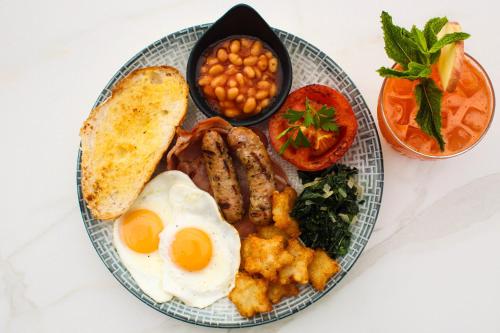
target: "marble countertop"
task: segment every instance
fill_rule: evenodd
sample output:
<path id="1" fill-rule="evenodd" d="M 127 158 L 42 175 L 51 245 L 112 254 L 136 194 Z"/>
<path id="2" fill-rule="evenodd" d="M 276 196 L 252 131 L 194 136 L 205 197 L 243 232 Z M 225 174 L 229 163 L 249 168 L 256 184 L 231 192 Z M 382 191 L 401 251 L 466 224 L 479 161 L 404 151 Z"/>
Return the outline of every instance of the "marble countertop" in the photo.
<path id="1" fill-rule="evenodd" d="M 228 1 L 90 1 L 72 2 L 59 0 L 39 1 L 1 0 L 0 5 L 0 38 L 2 45 L 0 68 L 1 132 L 1 203 L 8 216 L 0 221 L 0 332 L 199 332 L 213 330 L 195 327 L 165 316 L 146 306 L 126 291 L 106 269 L 92 247 L 81 220 L 75 189 L 75 170 L 80 127 L 100 91 L 117 69 L 143 47 L 169 33 L 194 25 L 214 21 L 235 3 Z M 332 292 L 310 307 L 284 320 L 244 331 L 261 332 L 302 332 L 312 327 L 316 331 L 359 332 L 500 332 L 500 282 L 500 127 L 498 116 L 483 142 L 465 155 L 440 162 L 421 162 L 400 156 L 383 141 L 385 172 L 384 197 L 376 228 L 365 251 L 351 271 Z M 466 42 L 466 50 L 479 60 L 489 73 L 494 84 L 500 82 L 500 40 L 495 25 L 500 7 L 498 2 L 448 0 L 407 3 L 391 1 L 296 1 L 256 1 L 251 3 L 270 24 L 304 38 L 330 55 L 354 80 L 374 114 L 381 81 L 374 69 L 389 62 L 385 55 L 378 17 L 382 9 L 388 10 L 401 25 L 422 24 L 431 16 L 445 15 L 460 22 L 473 37 Z"/>

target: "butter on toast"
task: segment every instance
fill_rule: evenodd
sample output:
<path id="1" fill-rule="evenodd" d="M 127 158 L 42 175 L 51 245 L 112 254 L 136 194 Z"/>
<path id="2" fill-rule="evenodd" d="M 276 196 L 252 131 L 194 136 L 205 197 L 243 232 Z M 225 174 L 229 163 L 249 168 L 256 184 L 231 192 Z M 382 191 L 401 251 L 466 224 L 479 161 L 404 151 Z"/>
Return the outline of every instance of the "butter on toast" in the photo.
<path id="1" fill-rule="evenodd" d="M 181 124 L 187 111 L 188 87 L 186 81 L 176 68 L 165 66 L 157 66 L 135 70 L 119 82 L 112 91 L 112 95 L 103 103 L 92 110 L 80 131 L 82 152 L 81 168 L 82 172 L 82 189 L 85 200 L 94 218 L 108 220 L 117 218 L 129 208 L 150 178 L 161 158 L 174 138 L 177 126 Z"/>

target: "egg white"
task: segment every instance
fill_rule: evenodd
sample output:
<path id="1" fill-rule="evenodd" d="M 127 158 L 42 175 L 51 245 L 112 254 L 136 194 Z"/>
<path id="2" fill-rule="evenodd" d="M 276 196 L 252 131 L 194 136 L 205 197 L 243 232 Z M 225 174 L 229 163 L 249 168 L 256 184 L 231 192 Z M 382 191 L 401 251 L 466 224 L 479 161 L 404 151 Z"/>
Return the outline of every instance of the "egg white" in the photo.
<path id="1" fill-rule="evenodd" d="M 113 233 L 113 242 L 117 252 L 123 264 L 127 269 L 143 292 L 150 296 L 154 300 L 160 303 L 165 302 L 171 299 L 172 295 L 164 290 L 163 283 L 164 261 L 157 250 L 151 253 L 145 254 L 136 252 L 129 248 L 123 241 L 120 234 L 120 226 L 123 221 L 123 216 L 114 222 Z M 169 204 L 169 190 L 173 185 L 186 183 L 191 184 L 191 181 L 187 175 L 177 171 L 169 171 L 161 174 L 157 176 L 148 183 L 129 210 L 129 212 L 139 209 L 147 209 L 157 214 L 163 222 L 164 229 L 172 220 L 171 206 Z"/>
<path id="2" fill-rule="evenodd" d="M 236 274 L 240 264 L 240 238 L 235 228 L 224 220 L 213 197 L 198 188 L 192 183 L 177 183 L 172 185 L 169 191 L 169 203 L 172 209 L 172 223 L 165 227 L 160 235 L 160 254 L 164 261 L 163 288 L 190 306 L 201 308 L 208 306 L 223 297 L 227 296 L 234 286 Z M 170 255 L 172 243 L 178 231 L 188 227 L 192 227 L 202 230 L 210 237 L 212 244 L 212 257 L 208 265 L 201 270 L 190 272 L 183 269 L 173 262 Z"/>

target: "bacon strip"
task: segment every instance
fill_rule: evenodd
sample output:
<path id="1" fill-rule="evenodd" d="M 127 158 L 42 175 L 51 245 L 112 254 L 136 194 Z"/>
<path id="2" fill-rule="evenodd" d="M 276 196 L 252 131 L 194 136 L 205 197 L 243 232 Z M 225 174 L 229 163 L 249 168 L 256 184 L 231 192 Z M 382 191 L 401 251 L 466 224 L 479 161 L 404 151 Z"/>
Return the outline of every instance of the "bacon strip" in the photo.
<path id="1" fill-rule="evenodd" d="M 174 170 L 180 161 L 179 157 L 191 144 L 199 141 L 208 130 L 213 130 L 226 135 L 232 127 L 232 125 L 220 117 L 213 117 L 205 120 L 201 121 L 190 131 L 185 130 L 181 128 L 177 128 L 177 139 L 175 145 L 170 150 L 167 155 L 167 170 Z M 199 157 L 202 154 L 198 154 Z"/>

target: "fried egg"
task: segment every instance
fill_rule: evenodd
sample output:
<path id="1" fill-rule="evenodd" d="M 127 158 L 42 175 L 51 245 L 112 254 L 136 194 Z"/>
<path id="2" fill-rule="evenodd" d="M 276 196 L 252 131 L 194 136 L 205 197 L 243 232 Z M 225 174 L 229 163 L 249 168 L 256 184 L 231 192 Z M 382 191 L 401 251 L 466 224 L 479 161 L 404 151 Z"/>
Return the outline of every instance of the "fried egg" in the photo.
<path id="1" fill-rule="evenodd" d="M 165 291 L 175 296 L 190 306 L 203 308 L 228 295 L 234 286 L 236 274 L 240 264 L 240 238 L 235 228 L 224 220 L 213 197 L 198 188 L 187 175 L 182 174 L 186 177 L 186 181 L 175 183 L 170 187 L 168 201 L 172 211 L 171 222 L 163 230 L 160 235 L 159 251 L 164 263 L 163 287 Z"/>
<path id="2" fill-rule="evenodd" d="M 165 302 L 171 299 L 172 295 L 165 291 L 163 287 L 163 280 L 164 262 L 158 250 L 160 232 L 173 220 L 169 203 L 169 189 L 174 184 L 186 182 L 184 175 L 179 172 L 166 172 L 157 176 L 148 183 L 129 210 L 114 223 L 113 234 L 113 243 L 123 264 L 128 270 L 138 285 L 144 292 L 157 302 Z"/>

